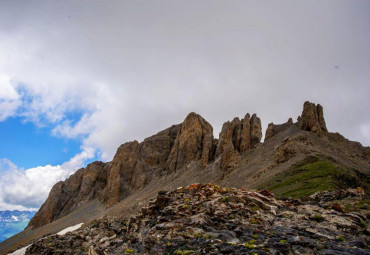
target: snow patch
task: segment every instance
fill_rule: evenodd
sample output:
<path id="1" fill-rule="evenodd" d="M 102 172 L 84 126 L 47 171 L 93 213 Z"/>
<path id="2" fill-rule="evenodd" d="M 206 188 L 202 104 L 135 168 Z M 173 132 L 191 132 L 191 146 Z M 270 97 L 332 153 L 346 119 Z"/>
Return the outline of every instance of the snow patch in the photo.
<path id="1" fill-rule="evenodd" d="M 23 255 L 25 254 L 28 247 L 32 245 L 29 245 L 24 247 L 20 249 L 19 249 L 12 253 L 7 254 L 9 255 Z"/>
<path id="2" fill-rule="evenodd" d="M 80 228 L 84 224 L 82 223 L 75 225 L 62 230 L 55 235 L 59 235 L 61 236 L 66 234 L 66 233 L 74 231 Z M 25 254 L 28 247 L 32 245 L 33 244 L 31 244 L 27 246 L 17 250 L 15 252 L 7 254 L 10 255 L 23 255 Z"/>
<path id="3" fill-rule="evenodd" d="M 74 231 L 80 228 L 83 224 L 84 223 L 80 223 L 80 224 L 75 225 L 67 228 L 57 233 L 57 235 L 62 235 L 60 236 L 64 235 L 69 232 Z"/>

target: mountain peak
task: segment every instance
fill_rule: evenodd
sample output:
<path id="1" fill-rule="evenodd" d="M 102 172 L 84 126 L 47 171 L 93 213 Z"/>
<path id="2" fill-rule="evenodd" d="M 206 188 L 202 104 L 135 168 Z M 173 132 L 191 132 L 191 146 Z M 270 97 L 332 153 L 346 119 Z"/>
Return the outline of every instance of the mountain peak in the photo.
<path id="1" fill-rule="evenodd" d="M 213 140 L 213 128 L 203 117 L 193 112 L 186 117 L 184 121 L 181 125 L 179 132 L 175 140 L 174 145 L 167 161 L 167 165 L 170 172 L 173 172 L 182 167 L 191 161 L 196 160 L 201 160 L 202 168 L 206 166 L 212 157 Z"/>
<path id="2" fill-rule="evenodd" d="M 320 104 L 316 105 L 315 104 L 308 101 L 307 100 L 304 104 L 302 113 L 300 117 L 298 119 L 298 123 L 300 127 L 302 130 L 311 131 L 318 134 L 327 133 L 328 131 L 326 127 L 326 123 L 324 117 L 323 111 L 323 107 Z"/>

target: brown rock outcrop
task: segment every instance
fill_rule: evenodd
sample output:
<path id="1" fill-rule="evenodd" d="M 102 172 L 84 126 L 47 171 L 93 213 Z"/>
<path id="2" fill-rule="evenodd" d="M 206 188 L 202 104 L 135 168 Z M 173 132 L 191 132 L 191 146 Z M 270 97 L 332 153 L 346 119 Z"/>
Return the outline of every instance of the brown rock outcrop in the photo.
<path id="1" fill-rule="evenodd" d="M 105 192 L 103 200 L 104 200 L 110 205 L 119 202 L 123 197 L 128 195 L 133 187 L 142 185 L 145 181 L 145 167 L 141 159 L 140 154 L 140 146 L 137 141 L 133 141 L 124 144 L 119 147 L 112 161 L 112 164 L 109 172 L 107 184 L 107 188 Z M 135 182 L 132 180 L 135 179 Z"/>
<path id="2" fill-rule="evenodd" d="M 156 170 L 163 169 L 169 156 L 177 135 L 180 129 L 180 125 L 174 125 L 169 128 L 160 132 L 152 137 L 147 138 L 140 144 L 136 141 L 126 143 L 120 146 L 111 164 L 108 177 L 106 191 L 105 189 L 101 199 L 109 205 L 112 205 L 118 202 L 135 190 L 143 188 L 145 184 L 149 182 Z"/>
<path id="3" fill-rule="evenodd" d="M 239 147 L 240 143 L 240 122 L 239 118 L 234 118 L 233 121 L 224 123 L 221 131 L 219 136 L 219 140 L 216 152 L 216 157 L 221 155 L 221 168 L 225 169 L 234 165 L 240 160 L 240 156 L 238 152 Z M 250 143 L 249 139 L 248 144 L 243 145 L 249 147 Z M 250 131 L 249 136 L 250 138 Z"/>
<path id="4" fill-rule="evenodd" d="M 266 130 L 265 137 L 265 141 L 269 140 L 272 137 L 289 127 L 294 124 L 293 123 L 292 118 L 288 118 L 290 119 L 285 123 L 276 125 L 272 123 L 269 124 L 267 129 Z"/>
<path id="5" fill-rule="evenodd" d="M 304 104 L 302 114 L 298 119 L 298 124 L 301 129 L 307 131 L 311 131 L 320 135 L 320 134 L 328 132 L 324 118 L 323 112 L 323 108 L 319 103 L 317 106 L 313 103 L 306 101 Z"/>
<path id="6" fill-rule="evenodd" d="M 142 188 L 151 178 L 157 169 L 163 169 L 181 125 L 174 125 L 169 128 L 160 132 L 152 137 L 147 138 L 140 144 L 136 141 L 123 144 L 118 149 L 113 161 L 108 163 L 96 162 L 90 164 L 85 168 L 80 169 L 63 182 L 59 182 L 55 184 L 41 208 L 31 220 L 28 226 L 29 229 L 34 229 L 49 223 L 67 214 L 84 203 L 93 199 L 98 198 L 109 205 L 113 205 L 129 194 L 134 190 Z"/>
<path id="7" fill-rule="evenodd" d="M 145 139 L 141 144 L 141 149 L 140 151 L 141 157 L 145 163 L 151 166 L 157 166 L 164 167 L 175 141 L 177 135 L 180 129 L 181 125 L 179 123 L 178 125 L 174 125 L 160 132 L 155 135 Z"/>
<path id="8" fill-rule="evenodd" d="M 36 214 L 29 223 L 27 229 L 34 229 L 46 224 L 69 213 L 83 203 L 98 197 L 106 184 L 106 176 L 110 163 L 97 162 L 93 162 L 86 167 L 78 170 L 65 181 L 55 184 L 49 194 L 48 198 Z"/>
<path id="9" fill-rule="evenodd" d="M 260 117 L 259 119 L 256 114 L 253 114 L 251 120 L 251 146 L 253 146 L 259 143 L 262 137 L 262 129 Z"/>
<path id="10" fill-rule="evenodd" d="M 251 147 L 251 121 L 249 113 L 247 113 L 244 118 L 241 121 L 242 128 L 240 132 L 240 142 L 239 147 L 241 152 L 243 152 L 247 150 Z"/>
<path id="11" fill-rule="evenodd" d="M 188 163 L 195 160 L 201 160 L 201 166 L 205 167 L 213 156 L 213 129 L 211 125 L 204 119 L 199 115 L 195 113 L 190 113 L 183 122 L 176 138 L 170 154 L 167 161 L 167 167 L 170 172 L 173 172 L 182 167 Z"/>
<path id="12" fill-rule="evenodd" d="M 224 123 L 221 131 L 219 136 L 219 140 L 216 152 L 216 157 L 222 154 L 221 159 L 221 168 L 225 169 L 234 166 L 236 162 L 238 162 L 240 158 L 240 154 L 252 148 L 259 143 L 262 137 L 261 122 L 257 115 L 253 114 L 251 119 L 249 113 L 247 113 L 244 119 L 234 118 L 233 121 Z"/>

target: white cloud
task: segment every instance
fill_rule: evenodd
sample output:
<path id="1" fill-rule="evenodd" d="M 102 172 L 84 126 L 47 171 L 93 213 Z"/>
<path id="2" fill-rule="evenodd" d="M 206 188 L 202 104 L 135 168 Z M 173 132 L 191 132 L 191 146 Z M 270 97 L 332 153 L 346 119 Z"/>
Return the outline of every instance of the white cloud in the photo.
<path id="1" fill-rule="evenodd" d="M 17 109 L 20 105 L 21 104 L 19 95 L 16 90 L 14 86 L 11 83 L 11 81 L 9 77 L 0 73 L 0 121 L 2 121 L 11 116 L 15 115 Z"/>
<path id="2" fill-rule="evenodd" d="M 17 166 L 8 159 L 4 158 L 2 159 L 0 159 L 0 173 L 4 172 L 9 171 L 17 170 Z"/>
<path id="3" fill-rule="evenodd" d="M 53 166 L 49 165 L 26 169 L 18 169 L 9 159 L 0 159 L 0 210 L 33 210 L 38 209 L 47 197 L 52 186 L 59 181 L 64 180 L 77 170 L 82 167 L 85 160 L 94 156 L 94 149 L 90 148 L 84 148 L 82 152 L 78 154 L 68 161 L 61 165 Z"/>

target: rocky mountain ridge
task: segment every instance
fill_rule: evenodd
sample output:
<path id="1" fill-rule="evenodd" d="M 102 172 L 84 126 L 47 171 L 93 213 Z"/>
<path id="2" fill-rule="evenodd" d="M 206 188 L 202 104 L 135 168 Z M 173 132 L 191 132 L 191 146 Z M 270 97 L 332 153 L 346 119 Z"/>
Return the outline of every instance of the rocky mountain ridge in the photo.
<path id="1" fill-rule="evenodd" d="M 237 183 L 250 177 L 233 177 L 241 168 L 254 160 L 247 157 L 258 150 L 262 136 L 261 121 L 256 114 L 246 114 L 243 119 L 235 118 L 230 122 L 224 123 L 218 140 L 213 137 L 213 128 L 206 120 L 196 113 L 190 113 L 182 124 L 174 125 L 146 139 L 140 143 L 136 141 L 126 143 L 120 146 L 112 161 L 107 163 L 95 162 L 79 170 L 65 181 L 57 183 L 52 189 L 47 199 L 35 216 L 28 225 L 28 229 L 35 229 L 66 215 L 83 204 L 94 199 L 98 199 L 106 206 L 113 206 L 132 194 L 148 186 L 154 180 L 171 176 L 178 176 L 190 169 L 206 173 L 209 168 L 213 169 L 221 179 L 233 180 Z M 254 173 L 258 178 L 263 175 L 269 176 L 269 169 L 281 168 L 287 162 L 294 163 L 294 159 L 299 159 L 298 155 L 303 154 L 318 153 L 310 146 L 318 143 L 320 147 L 322 142 L 336 140 L 336 143 L 343 143 L 343 147 L 351 147 L 356 159 L 361 158 L 360 162 L 344 162 L 352 167 L 370 171 L 370 149 L 363 147 L 359 144 L 347 141 L 339 135 L 329 133 L 326 127 L 322 106 L 305 101 L 302 113 L 297 122 L 293 123 L 291 119 L 286 123 L 279 125 L 269 124 L 265 137 L 265 145 L 277 141 L 273 149 L 273 160 L 265 167 L 261 167 Z M 287 136 L 280 143 L 281 135 Z M 270 147 L 268 154 L 272 151 Z M 347 154 L 346 158 L 351 158 Z"/>
<path id="2" fill-rule="evenodd" d="M 185 187 L 193 183 L 213 183 L 220 186 L 247 189 L 268 189 L 276 194 L 276 197 L 292 197 L 304 199 L 318 191 L 334 191 L 344 189 L 362 187 L 367 195 L 370 189 L 370 148 L 348 140 L 339 134 L 329 132 L 326 127 L 322 106 L 306 102 L 296 123 L 290 118 L 287 123 L 279 124 L 270 123 L 267 129 L 264 142 L 260 141 L 262 134 L 260 119 L 255 115 L 246 114 L 242 119 L 236 118 L 224 124 L 218 140 L 213 137 L 212 126 L 198 114 L 192 113 L 180 124 L 172 126 L 140 142 L 135 141 L 126 143 L 119 147 L 115 156 L 111 162 L 95 162 L 77 171 L 65 181 L 56 184 L 51 191 L 48 198 L 24 231 L 0 243 L 0 254 L 5 254 L 35 242 L 44 237 L 83 222 L 87 225 L 101 217 L 113 218 L 137 215 L 150 199 L 162 190 L 170 191 L 180 187 Z M 365 196 L 349 207 L 357 209 L 361 205 L 370 202 Z"/>

